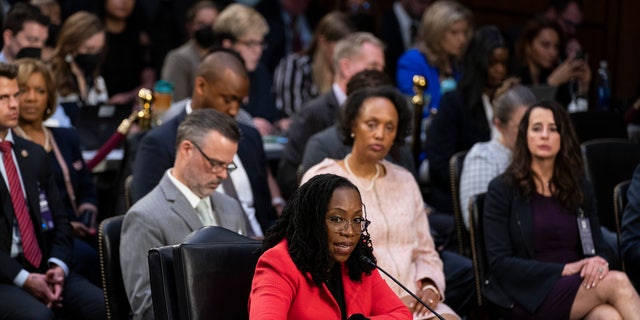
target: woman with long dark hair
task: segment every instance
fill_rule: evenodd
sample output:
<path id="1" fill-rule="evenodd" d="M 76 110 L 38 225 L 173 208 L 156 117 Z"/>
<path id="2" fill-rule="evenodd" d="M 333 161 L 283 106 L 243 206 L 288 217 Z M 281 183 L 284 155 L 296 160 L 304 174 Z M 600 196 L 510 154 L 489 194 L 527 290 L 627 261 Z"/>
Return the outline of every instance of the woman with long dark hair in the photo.
<path id="1" fill-rule="evenodd" d="M 432 189 L 430 204 L 434 206 L 436 211 L 449 214 L 453 212 L 451 193 L 449 169 L 449 160 L 454 153 L 470 149 L 475 143 L 487 141 L 499 134 L 492 121 L 493 116 L 492 103 L 496 89 L 500 86 L 507 76 L 509 53 L 504 40 L 499 29 L 494 26 L 486 26 L 477 30 L 474 35 L 464 56 L 464 71 L 461 80 L 457 89 L 444 95 L 440 103 L 440 108 L 437 116 L 433 118 L 428 130 L 426 148 L 429 165 Z"/>
<path id="2" fill-rule="evenodd" d="M 486 252 L 490 266 L 490 279 L 485 286 L 483 293 L 488 299 L 500 306 L 505 318 L 576 319 L 637 319 L 640 314 L 640 299 L 624 272 L 609 270 L 610 254 L 602 236 L 592 192 L 584 177 L 580 147 L 567 111 L 555 102 L 541 102 L 529 107 L 520 123 L 512 161 L 504 174 L 492 180 L 486 193 L 484 222 Z"/>
<path id="3" fill-rule="evenodd" d="M 327 174 L 316 176 L 296 190 L 285 207 L 280 218 L 267 233 L 261 249 L 261 256 L 256 267 L 249 303 L 250 319 L 364 319 L 375 316 L 379 319 L 410 319 L 411 315 L 408 310 L 391 290 L 374 267 L 360 258 L 365 257 L 376 262 L 367 227 L 369 222 L 357 187 L 346 179 L 335 175 Z"/>

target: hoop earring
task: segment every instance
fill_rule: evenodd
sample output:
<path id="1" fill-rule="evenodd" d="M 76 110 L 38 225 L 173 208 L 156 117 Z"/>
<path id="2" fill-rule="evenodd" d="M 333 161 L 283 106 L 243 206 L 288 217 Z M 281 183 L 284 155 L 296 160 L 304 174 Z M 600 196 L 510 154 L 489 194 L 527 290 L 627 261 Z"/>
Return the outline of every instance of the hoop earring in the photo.
<path id="1" fill-rule="evenodd" d="M 73 62 L 73 56 L 69 53 L 67 54 L 66 54 L 64 58 L 65 62 L 69 63 Z"/>
<path id="2" fill-rule="evenodd" d="M 52 113 L 52 112 L 51 108 L 46 108 L 45 113 L 48 115 Z"/>

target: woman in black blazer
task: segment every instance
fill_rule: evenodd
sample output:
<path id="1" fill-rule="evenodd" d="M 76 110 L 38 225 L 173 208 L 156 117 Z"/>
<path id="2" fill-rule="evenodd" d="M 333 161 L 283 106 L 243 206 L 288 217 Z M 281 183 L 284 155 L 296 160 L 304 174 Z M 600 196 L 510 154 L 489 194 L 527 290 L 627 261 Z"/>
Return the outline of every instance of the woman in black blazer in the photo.
<path id="1" fill-rule="evenodd" d="M 491 301 L 502 307 L 504 318 L 577 319 L 638 319 L 640 312 L 640 300 L 625 273 L 609 270 L 607 260 L 610 256 L 601 234 L 593 197 L 583 176 L 583 166 L 578 142 L 566 110 L 554 102 L 541 102 L 530 107 L 526 112 L 519 126 L 517 140 L 512 162 L 503 175 L 496 178 L 490 183 L 485 202 L 484 221 L 486 252 L 490 267 L 489 283 L 482 293 Z"/>

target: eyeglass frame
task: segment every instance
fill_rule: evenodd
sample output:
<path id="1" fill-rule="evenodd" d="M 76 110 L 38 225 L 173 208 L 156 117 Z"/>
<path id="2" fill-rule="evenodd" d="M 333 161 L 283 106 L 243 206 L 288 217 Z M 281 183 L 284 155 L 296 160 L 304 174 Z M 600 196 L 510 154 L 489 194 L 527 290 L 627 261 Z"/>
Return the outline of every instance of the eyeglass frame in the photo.
<path id="1" fill-rule="evenodd" d="M 258 48 L 262 48 L 260 49 L 265 50 L 268 48 L 268 44 L 266 41 L 246 40 L 240 40 L 238 39 L 233 42 L 241 44 L 251 49 Z"/>
<path id="2" fill-rule="evenodd" d="M 222 169 L 226 169 L 227 173 L 229 174 L 238 168 L 236 164 L 233 162 L 227 163 L 223 163 L 225 162 L 215 159 L 214 159 L 206 155 L 203 150 L 199 147 L 199 145 L 192 141 L 188 141 L 195 146 L 195 147 L 206 161 L 208 162 L 211 167 L 210 170 L 214 173 L 219 173 Z"/>
<path id="3" fill-rule="evenodd" d="M 363 219 L 359 222 L 354 221 L 350 221 L 337 215 L 325 218 L 329 223 L 332 227 L 334 231 L 338 232 L 347 230 L 350 225 L 353 229 L 356 234 L 361 234 L 367 229 L 371 222 L 371 221 L 363 217 L 353 219 Z M 336 222 L 332 221 L 333 218 L 337 218 L 345 221 Z M 359 223 L 362 224 L 360 228 L 356 228 L 355 225 Z"/>

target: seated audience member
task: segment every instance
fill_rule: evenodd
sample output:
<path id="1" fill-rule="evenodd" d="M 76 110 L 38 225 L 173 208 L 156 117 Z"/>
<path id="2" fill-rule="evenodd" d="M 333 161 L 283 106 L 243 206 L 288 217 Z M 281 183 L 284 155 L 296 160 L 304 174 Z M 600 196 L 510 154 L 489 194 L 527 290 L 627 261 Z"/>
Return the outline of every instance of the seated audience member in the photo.
<path id="1" fill-rule="evenodd" d="M 189 35 L 189 40 L 181 46 L 168 52 L 163 63 L 161 74 L 161 79 L 171 82 L 174 86 L 174 91 L 172 96 L 174 101 L 179 101 L 189 97 L 193 89 L 193 81 L 198 66 L 202 58 L 208 53 L 208 48 L 212 46 L 214 42 L 212 27 L 218 15 L 218 10 L 215 4 L 210 1 L 198 1 L 187 11 L 186 20 L 186 28 Z"/>
<path id="2" fill-rule="evenodd" d="M 516 75 L 521 78 L 522 84 L 535 86 L 542 85 L 548 85 L 557 88 L 554 100 L 572 111 L 586 111 L 588 107 L 586 98 L 588 94 L 591 77 L 591 71 L 585 57 L 573 55 L 568 57 L 563 61 L 559 63 L 561 55 L 559 51 L 564 42 L 562 30 L 555 20 L 549 20 L 543 17 L 537 17 L 529 21 L 516 44 L 516 54 L 517 62 Z"/>
<path id="3" fill-rule="evenodd" d="M 98 15 L 103 21 L 107 34 L 107 49 L 100 71 L 105 80 L 106 86 L 109 93 L 109 104 L 118 105 L 133 105 L 138 96 L 139 88 L 152 88 L 156 77 L 155 72 L 151 66 L 150 39 L 145 27 L 145 16 L 140 8 L 141 4 L 137 1 L 129 0 L 125 1 L 119 0 L 99 0 Z"/>
<path id="4" fill-rule="evenodd" d="M 3 47 L 0 56 L 0 62 L 12 62 L 20 57 L 29 57 L 40 58 L 43 49 L 48 36 L 48 29 L 49 19 L 36 7 L 27 3 L 17 2 L 9 10 L 3 18 Z"/>
<path id="5" fill-rule="evenodd" d="M 472 13 L 460 3 L 452 1 L 437 1 L 429 6 L 422 17 L 415 48 L 406 51 L 398 60 L 396 78 L 397 85 L 401 92 L 407 95 L 413 95 L 413 85 L 412 80 L 414 75 L 420 75 L 424 76 L 428 84 L 425 94 L 425 98 L 428 103 L 425 108 L 423 117 L 428 117 L 430 113 L 437 113 L 442 95 L 455 89 L 461 75 L 459 65 L 459 61 L 465 51 L 467 44 L 472 36 Z"/>
<path id="6" fill-rule="evenodd" d="M 335 11 L 329 13 L 322 18 L 315 29 L 312 40 L 309 46 L 300 52 L 293 53 L 286 56 L 279 62 L 274 73 L 273 84 L 276 107 L 290 119 L 301 109 L 303 105 L 317 96 L 322 95 L 331 90 L 332 84 L 335 78 L 335 71 L 333 61 L 333 55 L 335 44 L 340 40 L 355 30 L 346 14 Z"/>
<path id="7" fill-rule="evenodd" d="M 372 241 L 376 244 L 378 263 L 429 305 L 448 319 L 460 319 L 447 304 L 452 303 L 461 310 L 472 298 L 473 278 L 471 261 L 450 252 L 443 252 L 441 261 L 431 236 L 424 203 L 416 180 L 408 170 L 384 160 L 391 149 L 401 146 L 409 132 L 411 115 L 407 101 L 403 95 L 393 87 L 378 87 L 358 90 L 351 94 L 343 107 L 340 122 L 340 129 L 346 143 L 352 146 L 351 152 L 342 159 L 327 159 L 308 170 L 301 179 L 303 183 L 318 174 L 329 173 L 340 175 L 352 181 L 358 188 L 367 207 L 368 219 L 372 221 L 371 230 Z M 393 282 L 386 281 L 416 316 L 424 317 L 429 312 Z M 447 292 L 445 283 L 451 281 L 451 288 L 459 292 Z M 445 294 L 448 299 L 445 305 Z"/>
<path id="8" fill-rule="evenodd" d="M 206 56 L 198 68 L 194 82 L 194 88 L 191 98 L 176 102 L 167 113 L 175 112 L 177 115 L 147 133 L 142 140 L 134 158 L 132 190 L 134 201 L 138 200 L 156 186 L 166 170 L 171 167 L 175 154 L 176 128 L 192 110 L 203 109 L 213 109 L 232 117 L 236 116 L 243 99 L 247 96 L 249 83 L 247 73 L 241 61 L 235 53 L 223 50 L 214 52 Z M 278 194 L 269 190 L 267 162 L 261 136 L 256 129 L 239 122 L 239 126 L 242 136 L 238 144 L 238 151 L 234 158 L 234 162 L 238 167 L 222 185 L 217 189 L 239 200 L 247 216 L 249 223 L 247 227 L 249 236 L 262 237 L 264 232 L 276 218 L 275 206 L 277 201 Z"/>
<path id="9" fill-rule="evenodd" d="M 550 19 L 555 19 L 563 31 L 566 38 L 564 50 L 560 55 L 564 57 L 573 56 L 578 52 L 582 50 L 582 46 L 576 38 L 577 31 L 581 24 L 583 19 L 582 6 L 582 1 L 578 0 L 551 0 L 545 12 L 545 16 Z"/>
<path id="10" fill-rule="evenodd" d="M 263 38 L 270 28 L 264 18 L 254 9 L 241 4 L 231 4 L 220 13 L 213 27 L 215 38 L 221 47 L 236 51 L 242 58 L 249 73 L 250 84 L 248 100 L 242 107 L 252 116 L 253 123 L 262 135 L 276 134 L 278 130 L 273 124 L 281 118 L 280 113 L 275 106 L 274 97 L 271 91 L 272 78 L 270 73 L 260 61 L 263 49 L 267 45 Z"/>
<path id="11" fill-rule="evenodd" d="M 150 280 L 146 253 L 152 248 L 179 243 L 190 233 L 204 226 L 220 226 L 241 234 L 246 234 L 246 228 L 242 209 L 235 199 L 214 191 L 230 173 L 237 167 L 233 160 L 240 140 L 240 130 L 233 119 L 214 110 L 195 110 L 178 126 L 177 133 L 176 157 L 173 167 L 166 170 L 159 184 L 151 192 L 135 203 L 127 213 L 123 222 L 120 249 L 120 260 L 126 292 L 133 312 L 134 319 L 154 319 L 150 287 Z"/>
<path id="12" fill-rule="evenodd" d="M 413 47 L 417 38 L 420 21 L 425 11 L 433 0 L 397 0 L 393 2 L 391 10 L 383 13 L 380 22 L 380 35 L 381 39 L 386 45 L 385 57 L 386 59 L 386 71 L 395 81 L 397 61 L 402 54 Z"/>
<path id="13" fill-rule="evenodd" d="M 96 232 L 97 198 L 91 173 L 86 167 L 80 148 L 80 137 L 74 128 L 64 128 L 46 127 L 43 122 L 54 113 L 56 108 L 56 89 L 50 69 L 41 61 L 29 58 L 16 60 L 18 68 L 17 80 L 21 93 L 19 98 L 20 114 L 18 126 L 13 129 L 13 133 L 21 137 L 36 143 L 44 148 L 49 158 L 61 200 L 64 206 L 72 227 L 74 236 L 74 249 L 71 269 L 79 273 L 96 284 L 100 284 L 99 275 L 99 262 L 97 250 L 90 245 L 97 243 Z"/>
<path id="14" fill-rule="evenodd" d="M 314 177 L 295 192 L 276 224 L 268 233 L 264 241 L 256 268 L 249 300 L 249 317 L 256 320 L 265 319 L 411 319 L 411 314 L 385 282 L 374 266 L 363 261 L 361 257 L 376 261 L 367 227 L 368 223 L 366 208 L 362 201 L 357 187 L 348 180 L 338 176 L 326 174 Z"/>
<path id="15" fill-rule="evenodd" d="M 305 174 L 306 170 L 319 163 L 326 158 L 337 159 L 344 158 L 347 154 L 351 152 L 351 146 L 343 143 L 344 139 L 338 128 L 339 120 L 334 125 L 313 135 L 306 144 L 301 165 L 301 174 Z M 384 72 L 376 70 L 363 70 L 352 77 L 347 84 L 347 95 L 364 88 L 372 88 L 393 84 Z M 398 148 L 393 149 L 391 153 L 387 156 L 387 159 L 403 167 L 413 173 L 415 173 L 415 167 L 412 154 L 406 144 L 404 144 Z"/>
<path id="16" fill-rule="evenodd" d="M 333 64 L 336 71 L 330 91 L 308 102 L 293 119 L 287 135 L 288 139 L 280 161 L 277 178 L 280 189 L 285 198 L 291 195 L 298 185 L 298 170 L 301 163 L 305 146 L 309 138 L 314 134 L 333 125 L 337 117 L 339 108 L 346 99 L 346 85 L 353 75 L 363 70 L 370 69 L 383 71 L 384 67 L 383 43 L 371 34 L 363 32 L 357 32 L 349 35 L 336 43 L 333 58 Z"/>
<path id="17" fill-rule="evenodd" d="M 624 211 L 622 218 L 622 224 L 621 247 L 622 252 L 627 273 L 628 273 L 636 288 L 640 288 L 640 164 L 635 170 L 627 193 L 628 203 Z"/>
<path id="18" fill-rule="evenodd" d="M 48 158 L 43 148 L 14 134 L 13 130 L 18 124 L 19 102 L 20 89 L 16 80 L 17 66 L 0 63 L 0 94 L 3 98 L 0 110 L 0 150 L 3 160 L 0 166 L 0 175 L 3 179 L 0 183 L 0 227 L 2 231 L 0 237 L 3 244 L 0 249 L 0 319 L 52 319 L 62 316 L 69 319 L 104 319 L 106 315 L 102 291 L 69 268 L 73 253 L 73 232 L 53 176 Z"/>
<path id="19" fill-rule="evenodd" d="M 58 42 L 50 60 L 51 67 L 58 90 L 59 102 L 72 125 L 77 125 L 77 117 L 80 108 L 99 105 L 104 103 L 108 100 L 108 96 L 105 82 L 99 72 L 105 46 L 106 37 L 105 28 L 98 17 L 88 12 L 80 11 L 67 18 L 63 24 L 58 38 Z"/>
<path id="20" fill-rule="evenodd" d="M 280 60 L 284 57 L 290 54 L 299 52 L 308 46 L 312 39 L 312 33 L 316 25 L 325 12 L 314 3 L 316 1 L 306 0 L 260 0 L 255 7 L 268 22 L 270 30 L 265 39 L 269 45 L 263 53 L 262 61 L 272 73 Z"/>
<path id="21" fill-rule="evenodd" d="M 539 102 L 528 108 L 520 122 L 512 162 L 504 173 L 491 181 L 486 194 L 483 219 L 484 223 L 486 252 L 489 264 L 490 280 L 484 287 L 483 295 L 498 306 L 504 318 L 511 319 L 535 318 L 540 319 L 637 319 L 640 314 L 640 299 L 624 272 L 609 270 L 610 254 L 600 231 L 593 194 L 584 176 L 580 148 L 567 111 L 555 102 Z"/>
<path id="22" fill-rule="evenodd" d="M 509 54 L 500 32 L 495 26 L 484 26 L 475 32 L 464 55 L 462 67 L 469 72 L 464 72 L 456 90 L 446 93 L 441 99 L 437 117 L 433 118 L 427 134 L 426 151 L 429 161 L 429 168 L 432 188 L 430 202 L 440 216 L 449 220 L 453 227 L 453 206 L 449 168 L 449 161 L 452 155 L 459 151 L 468 150 L 476 143 L 487 141 L 498 134 L 493 125 L 492 101 L 496 90 L 507 76 Z M 435 225 L 436 229 L 442 232 L 447 229 L 441 229 L 441 226 Z"/>
<path id="23" fill-rule="evenodd" d="M 531 91 L 522 85 L 515 85 L 494 100 L 493 105 L 493 123 L 499 133 L 487 142 L 479 142 L 473 145 L 465 157 L 460 179 L 460 206 L 465 226 L 469 228 L 470 217 L 469 202 L 471 197 L 486 192 L 490 181 L 504 172 L 511 162 L 511 154 L 515 146 L 518 126 L 527 107 L 536 102 L 535 97 Z"/>

